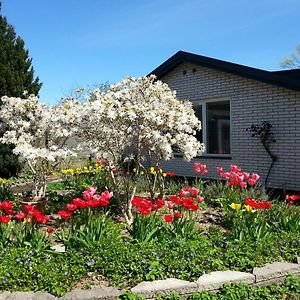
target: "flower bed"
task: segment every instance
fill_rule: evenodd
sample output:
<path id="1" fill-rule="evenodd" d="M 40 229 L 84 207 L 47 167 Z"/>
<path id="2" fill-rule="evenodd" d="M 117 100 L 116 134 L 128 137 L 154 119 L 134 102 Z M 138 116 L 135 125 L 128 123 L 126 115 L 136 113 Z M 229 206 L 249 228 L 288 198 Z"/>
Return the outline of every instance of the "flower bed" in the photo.
<path id="1" fill-rule="evenodd" d="M 105 191 L 97 193 L 97 187 L 86 189 L 80 197 L 66 198 L 63 202 L 47 208 L 52 210 L 51 214 L 43 214 L 30 206 L 26 206 L 17 211 L 10 201 L 1 201 L 0 234 L 2 265 L 0 272 L 0 290 L 42 290 L 61 296 L 85 277 L 100 275 L 111 285 L 122 287 L 129 287 L 145 280 L 154 280 L 172 277 L 185 280 L 194 281 L 202 274 L 212 271 L 229 269 L 240 271 L 251 271 L 254 266 L 260 266 L 266 263 L 280 260 L 294 262 L 300 254 L 300 243 L 299 232 L 300 228 L 298 198 L 295 194 L 286 197 L 288 203 L 278 203 L 250 198 L 261 191 L 252 185 L 247 189 L 241 182 L 246 182 L 247 175 L 243 179 L 236 180 L 236 184 L 232 184 L 233 173 L 242 173 L 236 166 L 232 166 L 228 181 L 222 183 L 222 198 L 214 199 L 214 192 L 210 196 L 207 191 L 212 191 L 212 185 L 219 189 L 220 183 L 207 183 L 197 180 L 190 187 L 185 183 L 177 183 L 177 194 L 163 199 L 148 199 L 137 197 L 132 199 L 133 211 L 133 223 L 129 226 L 115 218 L 119 214 L 114 205 L 114 196 L 112 192 Z M 211 210 L 216 205 L 222 212 L 222 218 L 218 225 L 204 230 L 200 224 L 206 210 Z M 59 253 L 50 250 L 50 246 L 58 242 L 64 244 L 67 252 Z M 203 165 L 201 171 L 205 173 Z"/>

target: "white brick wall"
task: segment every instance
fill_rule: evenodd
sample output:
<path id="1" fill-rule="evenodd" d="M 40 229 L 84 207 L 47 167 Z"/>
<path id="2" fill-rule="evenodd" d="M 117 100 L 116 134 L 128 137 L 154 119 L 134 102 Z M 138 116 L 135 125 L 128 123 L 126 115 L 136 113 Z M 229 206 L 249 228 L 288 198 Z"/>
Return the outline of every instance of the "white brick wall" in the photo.
<path id="1" fill-rule="evenodd" d="M 256 172 L 261 175 L 263 180 L 267 173 L 271 160 L 258 140 L 250 136 L 246 129 L 254 123 L 259 124 L 263 121 L 269 121 L 272 125 L 276 143 L 272 144 L 271 149 L 278 158 L 270 174 L 268 186 L 274 188 L 300 190 L 300 92 L 265 83 L 209 68 L 184 63 L 178 66 L 160 79 L 165 82 L 173 89 L 177 91 L 177 95 L 179 99 L 200 100 L 217 97 L 228 97 L 231 102 L 231 141 L 231 159 L 200 158 L 188 163 L 179 158 L 165 163 L 164 168 L 182 176 L 193 176 L 193 161 L 199 161 L 208 165 L 209 172 L 208 177 L 217 178 L 216 167 L 221 166 L 228 168 L 232 164 L 240 165 L 245 171 Z"/>

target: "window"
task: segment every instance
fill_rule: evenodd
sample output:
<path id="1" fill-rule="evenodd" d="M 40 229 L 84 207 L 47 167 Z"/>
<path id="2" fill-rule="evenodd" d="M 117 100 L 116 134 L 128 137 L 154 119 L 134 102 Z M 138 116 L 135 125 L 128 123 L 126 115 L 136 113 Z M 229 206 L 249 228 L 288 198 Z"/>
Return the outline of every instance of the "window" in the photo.
<path id="1" fill-rule="evenodd" d="M 195 104 L 193 107 L 195 111 L 195 113 L 197 117 L 201 122 L 202 129 L 196 132 L 196 136 L 197 140 L 199 140 L 202 144 L 203 142 L 203 126 L 202 109 L 202 104 Z"/>
<path id="2" fill-rule="evenodd" d="M 230 100 L 209 100 L 205 101 L 194 103 L 194 107 L 195 113 L 199 119 L 202 123 L 202 130 L 197 132 L 196 136 L 198 140 L 204 143 L 206 148 L 206 154 L 221 155 L 229 155 L 231 150 L 230 147 Z"/>

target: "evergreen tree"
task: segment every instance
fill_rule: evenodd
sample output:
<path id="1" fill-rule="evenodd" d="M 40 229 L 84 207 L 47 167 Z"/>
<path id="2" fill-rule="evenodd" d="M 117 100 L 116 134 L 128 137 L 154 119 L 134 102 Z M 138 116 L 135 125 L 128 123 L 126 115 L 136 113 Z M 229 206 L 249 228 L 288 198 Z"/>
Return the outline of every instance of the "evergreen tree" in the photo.
<path id="1" fill-rule="evenodd" d="M 7 23 L 6 18 L 0 15 L 0 98 L 5 95 L 12 97 L 22 97 L 25 90 L 29 94 L 33 94 L 37 95 L 42 85 L 39 81 L 38 77 L 34 78 L 34 71 L 32 65 L 32 61 L 29 57 L 29 53 L 24 47 L 24 41 L 18 36 L 17 36 L 13 26 Z M 0 144 L 0 177 L 8 177 L 16 174 L 19 168 L 17 157 L 13 155 L 11 147 L 6 145 Z"/>

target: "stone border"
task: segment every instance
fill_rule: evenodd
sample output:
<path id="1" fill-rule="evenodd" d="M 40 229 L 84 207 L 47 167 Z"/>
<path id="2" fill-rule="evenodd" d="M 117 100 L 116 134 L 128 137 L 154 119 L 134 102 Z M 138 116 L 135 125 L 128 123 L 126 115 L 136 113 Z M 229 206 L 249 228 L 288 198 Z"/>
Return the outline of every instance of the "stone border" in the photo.
<path id="1" fill-rule="evenodd" d="M 271 263 L 261 267 L 255 267 L 252 273 L 241 272 L 226 270 L 228 271 L 216 271 L 200 276 L 196 282 L 192 282 L 171 278 L 165 280 L 147 281 L 141 282 L 129 291 L 143 296 L 147 299 L 153 299 L 158 295 L 162 296 L 175 292 L 184 297 L 186 297 L 196 292 L 209 291 L 216 291 L 225 284 L 234 283 L 243 283 L 255 286 L 268 285 L 274 283 L 279 283 L 283 282 L 287 275 L 292 274 L 296 275 L 300 277 L 300 257 L 297 257 L 297 263 L 277 262 Z M 87 300 L 98 300 L 102 299 L 109 300 L 117 299 L 120 295 L 126 291 L 111 287 L 97 288 L 87 290 L 75 289 L 69 292 L 63 298 L 57 298 L 49 293 L 37 292 L 5 292 L 0 294 L 0 300 Z"/>

